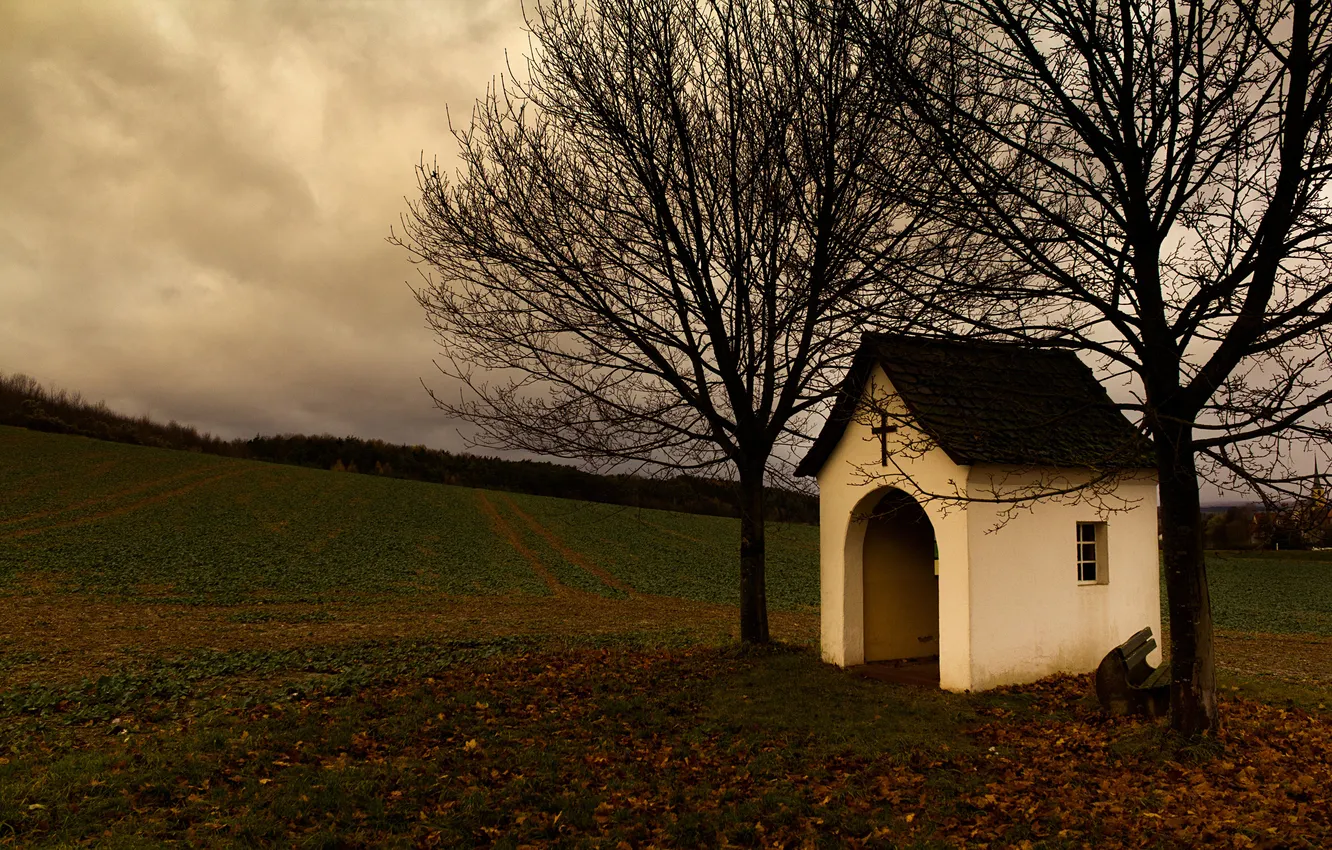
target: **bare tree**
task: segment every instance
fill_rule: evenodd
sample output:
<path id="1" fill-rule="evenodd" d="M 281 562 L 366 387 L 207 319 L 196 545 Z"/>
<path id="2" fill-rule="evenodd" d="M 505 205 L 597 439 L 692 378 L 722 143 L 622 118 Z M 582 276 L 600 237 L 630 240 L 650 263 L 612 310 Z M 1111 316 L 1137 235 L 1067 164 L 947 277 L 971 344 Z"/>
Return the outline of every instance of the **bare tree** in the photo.
<path id="1" fill-rule="evenodd" d="M 1212 619 L 1201 537 L 1199 480 L 1255 490 L 1271 500 L 1301 491 L 1310 479 L 1294 465 L 1308 449 L 1325 450 L 1327 436 L 1329 328 L 1332 318 L 1329 194 L 1330 5 L 1299 0 L 942 0 L 913 10 L 919 48 L 910 54 L 896 49 L 897 25 L 886 30 L 867 15 L 865 31 L 880 67 L 896 82 L 918 140 L 937 153 L 945 191 L 925 196 L 963 254 L 983 250 L 988 262 L 954 266 L 950 281 L 961 292 L 990 304 L 983 317 L 960 309 L 951 319 L 971 331 L 1078 350 L 1097 363 L 1105 381 L 1122 381 L 1134 398 L 1126 405 L 1155 443 L 1172 656 L 1172 726 L 1185 734 L 1216 728 Z M 885 0 L 876 11 L 901 19 L 895 3 Z"/>
<path id="2" fill-rule="evenodd" d="M 740 566 L 741 638 L 755 643 L 769 640 L 764 573 L 764 480 L 790 465 L 784 446 L 802 438 L 804 419 L 835 391 L 837 372 L 855 348 L 855 330 L 872 314 L 898 315 L 882 282 L 895 273 L 916 225 L 898 197 L 926 171 L 906 136 L 891 122 L 879 75 L 867 71 L 849 25 L 850 3 L 777 0 L 548 0 L 528 15 L 532 51 L 521 79 L 504 78 L 475 107 L 468 127 L 455 131 L 464 165 L 452 181 L 424 162 L 418 171 L 420 196 L 403 220 L 405 234 L 389 237 L 435 271 L 415 293 L 444 351 L 440 370 L 467 388 L 456 404 L 432 396 L 441 409 L 476 426 L 475 444 L 575 459 L 589 465 L 706 471 L 736 479 L 741 516 Z"/>

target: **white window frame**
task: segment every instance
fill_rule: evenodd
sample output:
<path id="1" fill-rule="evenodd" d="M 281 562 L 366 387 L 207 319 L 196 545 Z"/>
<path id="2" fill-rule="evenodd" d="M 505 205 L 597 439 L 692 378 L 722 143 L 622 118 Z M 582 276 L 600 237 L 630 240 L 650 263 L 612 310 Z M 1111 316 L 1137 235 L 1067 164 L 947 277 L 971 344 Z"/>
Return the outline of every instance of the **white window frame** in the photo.
<path id="1" fill-rule="evenodd" d="M 1108 584 L 1108 541 L 1107 524 L 1103 522 L 1080 522 L 1076 522 L 1075 541 L 1075 569 L 1078 584 L 1088 586 Z M 1086 578 L 1089 571 L 1092 577 Z"/>

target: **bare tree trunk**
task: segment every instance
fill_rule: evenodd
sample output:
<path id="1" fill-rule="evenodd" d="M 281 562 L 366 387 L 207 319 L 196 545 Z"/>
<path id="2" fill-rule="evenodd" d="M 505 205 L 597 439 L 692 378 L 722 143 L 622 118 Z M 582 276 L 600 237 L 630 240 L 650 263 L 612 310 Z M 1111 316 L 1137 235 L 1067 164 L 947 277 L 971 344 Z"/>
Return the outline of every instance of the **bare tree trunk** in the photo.
<path id="1" fill-rule="evenodd" d="M 765 644 L 770 642 L 766 598 L 765 557 L 765 503 L 763 483 L 765 470 L 760 466 L 757 471 L 742 472 L 740 478 L 741 501 L 740 590 L 741 639 L 744 643 Z"/>
<path id="2" fill-rule="evenodd" d="M 1165 424 L 1157 436 L 1158 467 L 1162 518 L 1162 545 L 1170 619 L 1171 671 L 1171 725 L 1180 734 L 1193 735 L 1218 729 L 1218 717 L 1215 692 L 1213 625 L 1204 556 L 1198 484 L 1190 424 Z"/>

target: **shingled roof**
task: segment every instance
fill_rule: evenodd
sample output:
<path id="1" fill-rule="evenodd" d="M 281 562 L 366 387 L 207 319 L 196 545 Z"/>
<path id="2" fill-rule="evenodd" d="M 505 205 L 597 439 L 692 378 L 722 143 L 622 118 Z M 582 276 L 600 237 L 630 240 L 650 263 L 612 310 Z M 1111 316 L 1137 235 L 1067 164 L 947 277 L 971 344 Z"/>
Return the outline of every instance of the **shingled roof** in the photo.
<path id="1" fill-rule="evenodd" d="M 1118 410 L 1087 366 L 1072 351 L 1040 349 L 1019 343 L 865 334 L 825 427 L 795 471 L 798 476 L 815 475 L 833 451 L 854 416 L 867 380 L 875 364 L 882 366 L 915 423 L 960 466 L 987 462 L 1028 466 L 1141 468 L 1154 466 L 1150 444 Z"/>

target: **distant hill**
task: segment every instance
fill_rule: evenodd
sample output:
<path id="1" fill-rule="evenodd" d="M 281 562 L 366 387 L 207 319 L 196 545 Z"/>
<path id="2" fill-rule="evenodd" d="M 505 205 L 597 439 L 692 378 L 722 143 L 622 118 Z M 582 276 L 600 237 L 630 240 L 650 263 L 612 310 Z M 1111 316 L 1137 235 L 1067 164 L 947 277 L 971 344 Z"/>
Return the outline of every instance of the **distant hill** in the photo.
<path id="1" fill-rule="evenodd" d="M 1201 505 L 1201 512 L 1204 514 L 1224 513 L 1232 509 L 1242 509 L 1263 510 L 1263 502 L 1251 500 L 1240 500 L 1238 501 L 1230 501 L 1206 503 Z"/>
<path id="2" fill-rule="evenodd" d="M 731 482 L 682 475 L 662 480 L 625 475 L 598 475 L 551 462 L 494 458 L 347 436 L 285 434 L 227 441 L 174 421 L 163 424 L 145 416 L 133 417 L 110 410 L 104 402 L 90 403 L 77 392 L 48 390 L 27 375 L 0 375 L 0 424 L 110 441 L 405 479 L 726 517 L 738 516 Z M 768 488 L 768 520 L 818 524 L 818 502 L 815 496 L 777 488 Z"/>
<path id="3" fill-rule="evenodd" d="M 34 587 L 91 594 L 95 599 L 150 599 L 167 604 L 346 603 L 433 595 L 525 598 L 563 596 L 571 631 L 583 631 L 589 604 L 643 594 L 735 606 L 740 602 L 736 550 L 741 528 L 735 519 L 334 472 L 52 434 L 0 425 L 0 611 L 6 595 Z M 770 610 L 810 610 L 819 601 L 818 528 L 803 524 L 769 523 L 767 583 Z M 637 622 L 634 607 L 617 614 Z M 0 643 L 0 671 L 6 658 Z M 639 600 L 661 611 L 662 604 Z"/>

